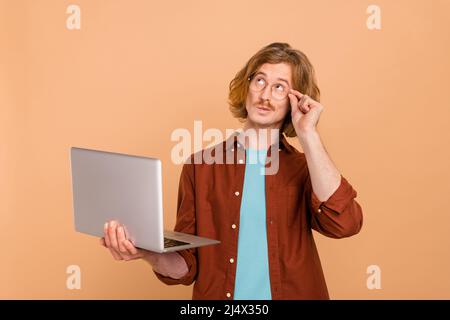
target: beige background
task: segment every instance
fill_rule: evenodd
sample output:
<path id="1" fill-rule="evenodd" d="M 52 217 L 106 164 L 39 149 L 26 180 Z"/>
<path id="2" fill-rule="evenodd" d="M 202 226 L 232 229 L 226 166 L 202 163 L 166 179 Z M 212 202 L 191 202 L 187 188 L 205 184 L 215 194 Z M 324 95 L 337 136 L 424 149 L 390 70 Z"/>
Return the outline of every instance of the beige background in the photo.
<path id="1" fill-rule="evenodd" d="M 81 30 L 70 31 L 66 27 L 68 1 L 32 1 L 0 0 L 0 191 L 1 229 L 0 298 L 85 298 L 190 299 L 192 287 L 166 286 L 156 279 L 148 265 L 141 261 L 116 262 L 95 238 L 74 232 L 71 208 L 69 146 L 77 146 L 159 157 L 163 160 L 166 227 L 174 226 L 178 180 L 181 166 L 171 163 L 170 152 L 175 143 L 170 141 L 170 133 L 177 128 L 193 129 L 194 120 L 203 120 L 203 128 L 240 128 L 240 124 L 227 110 L 228 83 L 253 53 L 272 41 L 284 41 L 305 52 L 315 66 L 325 108 L 319 126 L 322 139 L 335 164 L 358 192 L 358 199 L 364 210 L 364 225 L 360 234 L 350 239 L 334 240 L 315 234 L 331 297 L 335 299 L 450 299 L 450 200 L 449 139 L 450 99 L 448 95 L 450 80 L 450 0 L 344 1 L 140 1 L 75 1 L 81 7 Z M 367 8 L 371 3 L 381 6 L 382 29 L 370 31 L 366 26 Z M 381 268 L 381 290 L 370 290 L 366 287 L 367 267 L 374 264 Z M 81 268 L 81 290 L 68 290 L 66 268 L 73 263 Z"/>

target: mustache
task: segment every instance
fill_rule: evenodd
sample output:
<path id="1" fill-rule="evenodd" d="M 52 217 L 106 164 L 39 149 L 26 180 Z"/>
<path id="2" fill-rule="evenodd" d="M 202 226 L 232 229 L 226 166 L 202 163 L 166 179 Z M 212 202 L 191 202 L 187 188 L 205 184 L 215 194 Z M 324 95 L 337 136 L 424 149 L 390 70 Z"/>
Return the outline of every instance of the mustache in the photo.
<path id="1" fill-rule="evenodd" d="M 273 105 L 266 101 L 260 100 L 259 102 L 255 103 L 255 106 L 262 105 L 264 107 L 268 108 L 273 111 L 274 109 L 275 111 L 275 107 Z"/>

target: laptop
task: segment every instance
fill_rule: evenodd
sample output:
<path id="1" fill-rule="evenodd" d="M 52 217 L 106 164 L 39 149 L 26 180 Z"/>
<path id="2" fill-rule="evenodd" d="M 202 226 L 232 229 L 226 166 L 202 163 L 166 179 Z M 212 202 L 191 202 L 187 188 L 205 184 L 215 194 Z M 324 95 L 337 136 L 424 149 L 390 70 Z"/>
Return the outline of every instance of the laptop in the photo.
<path id="1" fill-rule="evenodd" d="M 141 248 L 160 253 L 177 251 L 197 247 L 217 244 L 221 241 L 179 232 L 164 230 L 163 219 L 162 180 L 162 167 L 160 159 L 140 156 L 74 147 L 70 147 L 70 154 L 74 223 L 77 232 L 99 237 L 104 237 L 104 225 L 107 221 L 116 220 L 124 226 L 127 238 L 131 240 L 137 248 Z"/>

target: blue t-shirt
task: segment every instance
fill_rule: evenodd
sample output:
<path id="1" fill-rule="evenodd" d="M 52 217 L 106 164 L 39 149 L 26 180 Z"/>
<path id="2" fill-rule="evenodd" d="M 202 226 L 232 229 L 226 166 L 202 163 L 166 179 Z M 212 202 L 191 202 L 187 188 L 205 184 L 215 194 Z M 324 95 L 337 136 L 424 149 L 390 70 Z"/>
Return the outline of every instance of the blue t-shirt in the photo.
<path id="1" fill-rule="evenodd" d="M 246 149 L 246 162 L 244 182 L 240 212 L 240 216 L 237 260 L 234 299 L 239 300 L 245 299 L 252 300 L 271 300 L 270 276 L 269 272 L 266 221 L 265 174 L 265 161 L 267 150 Z"/>

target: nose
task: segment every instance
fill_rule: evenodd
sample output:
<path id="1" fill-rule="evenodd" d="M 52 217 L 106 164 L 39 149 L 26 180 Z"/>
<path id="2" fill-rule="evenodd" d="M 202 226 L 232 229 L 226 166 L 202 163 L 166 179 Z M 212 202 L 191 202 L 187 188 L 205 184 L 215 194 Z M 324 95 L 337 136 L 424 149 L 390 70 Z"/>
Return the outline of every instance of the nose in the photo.
<path id="1" fill-rule="evenodd" d="M 262 90 L 261 95 L 261 100 L 262 98 L 265 102 L 266 101 L 270 100 L 271 96 L 271 87 L 269 86 L 267 86 Z"/>

